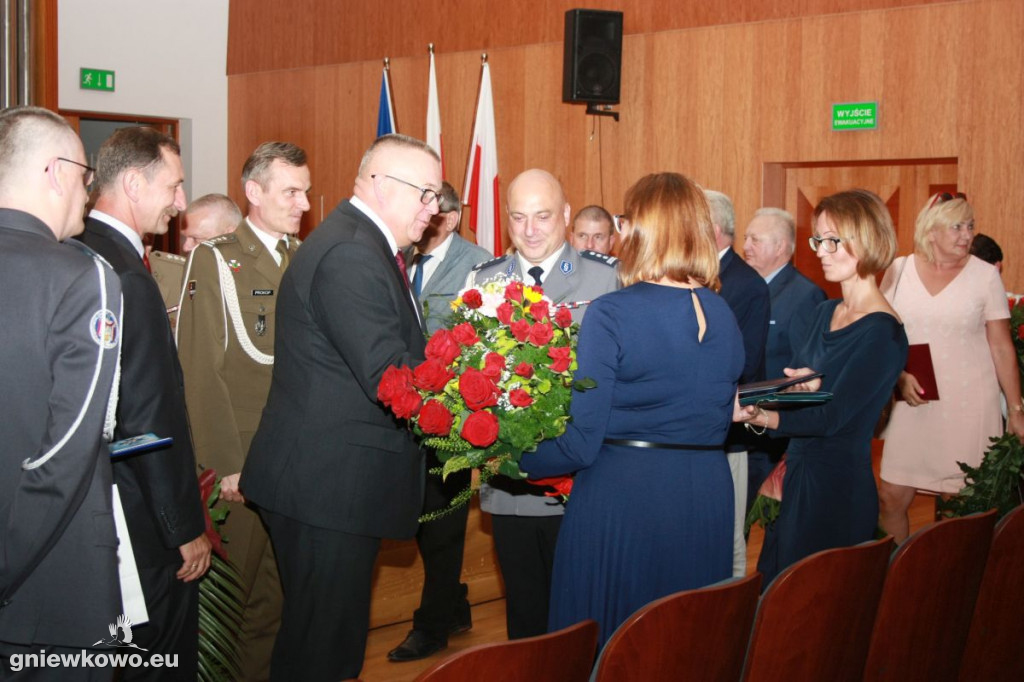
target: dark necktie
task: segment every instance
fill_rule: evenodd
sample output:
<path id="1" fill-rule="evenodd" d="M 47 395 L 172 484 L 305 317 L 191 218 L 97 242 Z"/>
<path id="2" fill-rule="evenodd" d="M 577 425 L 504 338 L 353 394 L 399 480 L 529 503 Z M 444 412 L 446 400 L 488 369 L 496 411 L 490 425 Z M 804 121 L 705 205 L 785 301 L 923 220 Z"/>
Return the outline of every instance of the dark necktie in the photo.
<path id="1" fill-rule="evenodd" d="M 151 265 L 149 259 L 148 254 L 144 249 L 142 256 L 142 260 L 144 265 L 148 272 L 152 273 Z"/>
<path id="2" fill-rule="evenodd" d="M 416 269 L 413 276 L 412 285 L 413 291 L 417 298 L 418 299 L 420 297 L 423 283 L 423 273 L 426 262 L 432 258 L 432 256 L 428 254 L 417 254 L 416 261 Z"/>
<path id="3" fill-rule="evenodd" d="M 541 279 L 544 273 L 543 269 L 539 266 L 533 266 L 526 272 L 532 277 L 534 281 L 534 285 L 538 286 L 542 285 Z"/>
<path id="4" fill-rule="evenodd" d="M 280 267 L 285 268 L 289 263 L 289 258 L 290 254 L 286 239 L 282 239 L 277 242 L 276 250 L 280 257 Z"/>
<path id="5" fill-rule="evenodd" d="M 405 261 L 403 254 L 401 250 L 398 250 L 395 255 L 396 262 L 400 271 L 401 271 L 403 281 L 408 289 L 409 283 L 407 269 Z"/>

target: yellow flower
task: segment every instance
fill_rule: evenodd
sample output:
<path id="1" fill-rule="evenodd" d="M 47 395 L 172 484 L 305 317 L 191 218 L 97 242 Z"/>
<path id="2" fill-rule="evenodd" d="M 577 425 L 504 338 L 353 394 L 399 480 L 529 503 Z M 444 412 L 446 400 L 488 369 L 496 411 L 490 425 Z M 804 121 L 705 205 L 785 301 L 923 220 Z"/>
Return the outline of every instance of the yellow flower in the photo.
<path id="1" fill-rule="evenodd" d="M 541 300 L 543 297 L 542 293 L 536 289 L 528 286 L 524 288 L 524 298 L 531 303 L 535 303 Z"/>

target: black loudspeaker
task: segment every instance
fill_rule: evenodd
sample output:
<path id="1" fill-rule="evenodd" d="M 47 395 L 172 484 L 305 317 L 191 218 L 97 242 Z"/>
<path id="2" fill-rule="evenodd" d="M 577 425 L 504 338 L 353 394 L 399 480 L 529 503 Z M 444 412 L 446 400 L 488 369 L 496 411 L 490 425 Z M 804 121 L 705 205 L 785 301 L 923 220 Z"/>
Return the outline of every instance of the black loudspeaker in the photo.
<path id="1" fill-rule="evenodd" d="M 623 13 L 616 11 L 575 9 L 566 11 L 563 74 L 563 102 L 601 103 L 612 104 L 619 103 L 623 25 Z"/>

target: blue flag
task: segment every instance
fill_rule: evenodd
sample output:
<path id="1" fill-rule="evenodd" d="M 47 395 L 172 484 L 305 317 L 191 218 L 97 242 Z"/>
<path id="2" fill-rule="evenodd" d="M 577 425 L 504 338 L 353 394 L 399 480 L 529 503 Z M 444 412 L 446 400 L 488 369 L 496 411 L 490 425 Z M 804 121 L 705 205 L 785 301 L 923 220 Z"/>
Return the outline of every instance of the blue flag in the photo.
<path id="1" fill-rule="evenodd" d="M 379 102 L 379 109 L 377 125 L 377 137 L 397 132 L 394 120 L 395 120 L 391 96 L 388 69 L 386 65 L 383 70 Z"/>

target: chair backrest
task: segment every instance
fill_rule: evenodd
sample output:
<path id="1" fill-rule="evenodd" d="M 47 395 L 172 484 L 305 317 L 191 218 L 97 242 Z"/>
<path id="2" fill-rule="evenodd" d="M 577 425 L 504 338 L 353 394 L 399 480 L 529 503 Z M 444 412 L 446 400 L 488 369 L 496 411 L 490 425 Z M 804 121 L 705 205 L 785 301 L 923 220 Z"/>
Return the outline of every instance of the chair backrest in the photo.
<path id="1" fill-rule="evenodd" d="M 908 538 L 894 555 L 891 561 L 874 628 L 864 676 L 864 680 L 898 680 L 902 682 L 956 680 L 978 591 L 992 539 L 996 511 L 941 521 L 924 528 Z"/>
<path id="2" fill-rule="evenodd" d="M 592 677 L 592 682 L 648 682 L 652 680 L 669 680 L 683 682 L 689 680 L 735 682 L 738 678 L 761 586 L 761 575 L 757 573 L 745 578 L 666 596 L 642 607 L 617 628 L 603 649 Z"/>
<path id="3" fill-rule="evenodd" d="M 1024 504 L 1007 513 L 996 527 L 984 574 L 981 583 L 960 670 L 960 681 L 976 680 L 1018 682 L 1024 679 L 1024 655 L 1020 649 L 1024 639 L 1024 533 Z"/>
<path id="4" fill-rule="evenodd" d="M 593 666 L 599 630 L 596 621 L 588 619 L 567 628 L 540 636 L 509 641 L 478 645 L 453 654 L 437 663 L 416 678 L 416 682 L 462 682 L 466 680 L 481 679 L 490 682 L 519 682 L 526 679 L 535 682 L 582 682 L 587 680 Z"/>
<path id="5" fill-rule="evenodd" d="M 756 682 L 803 680 L 859 680 L 862 676 L 873 626 L 893 546 L 892 537 L 881 540 L 818 552 L 788 567 L 773 580 L 761 598 L 743 672 L 743 679 Z"/>

